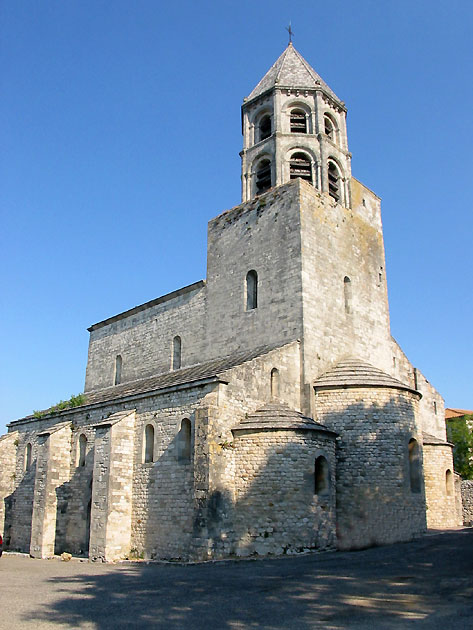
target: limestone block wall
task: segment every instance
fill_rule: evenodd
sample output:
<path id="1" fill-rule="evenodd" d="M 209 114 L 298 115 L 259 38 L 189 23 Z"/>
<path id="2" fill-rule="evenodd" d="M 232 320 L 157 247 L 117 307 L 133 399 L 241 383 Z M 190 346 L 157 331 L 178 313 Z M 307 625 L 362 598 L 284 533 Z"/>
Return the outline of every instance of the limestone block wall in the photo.
<path id="1" fill-rule="evenodd" d="M 463 509 L 463 524 L 467 526 L 473 526 L 473 480 L 461 480 L 461 493 Z"/>
<path id="2" fill-rule="evenodd" d="M 422 398 L 419 402 L 418 417 L 419 426 L 423 432 L 436 437 L 441 440 L 446 440 L 446 431 L 444 401 L 442 397 L 432 384 L 428 381 L 421 371 L 413 366 L 395 339 L 391 338 L 391 344 L 392 362 L 390 366 L 386 371 L 399 380 L 422 394 Z"/>
<path id="3" fill-rule="evenodd" d="M 223 356 L 235 351 L 255 348 L 264 345 L 281 345 L 301 337 L 302 327 L 300 240 L 300 226 L 297 181 L 273 190 L 252 201 L 247 202 L 224 213 L 209 222 L 208 231 L 207 288 L 208 340 L 204 358 Z M 246 276 L 251 269 L 258 273 L 258 308 L 246 310 Z"/>
<path id="4" fill-rule="evenodd" d="M 90 327 L 90 335 L 88 359 L 86 374 L 85 391 L 91 391 L 114 385 L 116 355 L 122 356 L 121 383 L 171 370 L 172 342 L 176 335 L 181 337 L 181 363 L 183 367 L 200 362 L 205 347 L 205 283 L 199 282 L 147 304 Z"/>
<path id="5" fill-rule="evenodd" d="M 448 445 L 430 444 L 424 444 L 423 453 L 425 488 L 427 511 L 427 527 L 442 529 L 461 525 L 457 516 L 453 465 L 452 458 L 452 447 Z M 447 480 L 447 471 L 450 472 Z"/>
<path id="6" fill-rule="evenodd" d="M 269 431 L 239 431 L 235 433 L 235 478 L 234 514 L 230 529 L 222 531 L 223 542 L 221 550 L 239 555 L 293 553 L 318 549 L 334 548 L 336 544 L 335 511 L 335 441 L 313 431 Z M 322 454 L 329 463 L 330 487 L 326 493 L 320 495 L 314 494 L 314 466 L 316 458 Z"/>
<path id="7" fill-rule="evenodd" d="M 100 559 L 111 561 L 122 559 L 130 554 L 131 530 L 133 462 L 133 437 L 135 417 L 134 410 L 115 413 L 108 419 L 96 425 L 96 431 L 92 496 L 90 544 L 90 555 L 92 559 Z"/>
<path id="8" fill-rule="evenodd" d="M 409 459 L 409 440 L 414 437 L 420 447 L 421 441 L 416 424 L 417 396 L 409 392 L 385 388 L 354 387 L 343 389 L 316 390 L 316 420 L 339 434 L 337 441 L 337 526 L 339 547 L 343 549 L 357 548 L 409 539 L 425 531 L 426 525 L 424 488 L 421 479 L 421 457 L 418 463 L 419 482 L 418 491 L 411 491 Z"/>
<path id="9" fill-rule="evenodd" d="M 16 456 L 17 448 L 19 441 L 18 434 L 16 431 L 0 437 L 0 532 L 5 538 L 5 501 L 14 491 L 16 484 Z"/>
<path id="10" fill-rule="evenodd" d="M 358 357 L 388 372 L 390 359 L 390 347 L 389 318 L 383 237 L 381 229 L 379 200 L 372 192 L 358 184 L 358 196 L 365 200 L 365 207 L 361 200 L 354 209 L 343 208 L 332 199 L 300 179 L 299 181 L 302 246 L 303 317 L 304 324 L 303 349 L 304 381 L 309 383 L 343 357 L 351 356 Z M 309 389 L 306 396 L 308 402 L 312 393 Z M 305 413 L 310 415 L 311 409 L 305 409 Z"/>
<path id="11" fill-rule="evenodd" d="M 30 556 L 40 558 L 48 558 L 53 556 L 56 550 L 56 532 L 58 524 L 58 491 L 69 480 L 71 440 L 71 427 L 69 422 L 59 424 L 48 431 L 39 433 L 34 490 L 30 550 Z"/>

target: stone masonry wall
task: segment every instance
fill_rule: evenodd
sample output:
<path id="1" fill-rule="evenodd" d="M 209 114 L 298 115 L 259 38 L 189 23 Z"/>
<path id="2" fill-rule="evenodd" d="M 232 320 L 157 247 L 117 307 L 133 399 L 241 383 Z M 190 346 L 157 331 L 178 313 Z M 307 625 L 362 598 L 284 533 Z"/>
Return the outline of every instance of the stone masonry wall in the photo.
<path id="1" fill-rule="evenodd" d="M 340 434 L 337 440 L 337 522 L 339 547 L 343 549 L 357 548 L 409 539 L 425 531 L 425 495 L 422 483 L 419 492 L 412 492 L 410 485 L 408 448 L 409 440 L 413 437 L 421 444 L 416 425 L 417 396 L 408 392 L 383 388 L 353 388 L 316 391 L 316 420 Z"/>
<path id="2" fill-rule="evenodd" d="M 0 437 L 0 532 L 5 538 L 5 501 L 14 491 L 16 483 L 16 456 L 18 441 L 18 432 L 14 432 Z"/>
<path id="3" fill-rule="evenodd" d="M 463 510 L 463 524 L 467 526 L 473 526 L 473 480 L 461 480 L 461 491 Z"/>
<path id="4" fill-rule="evenodd" d="M 461 525 L 457 517 L 452 456 L 452 448 L 448 445 L 424 444 L 423 450 L 424 475 L 427 510 L 427 527 L 435 529 L 442 529 Z M 451 474 L 451 481 L 449 487 L 446 482 L 446 473 L 448 469 Z"/>
<path id="5" fill-rule="evenodd" d="M 176 335 L 181 336 L 181 363 L 183 367 L 200 362 L 205 349 L 205 304 L 206 286 L 200 287 L 177 296 L 98 328 L 93 327 L 90 336 L 85 392 L 114 385 L 115 358 L 119 354 L 122 358 L 122 383 L 168 371 L 171 367 L 172 343 Z"/>
<path id="6" fill-rule="evenodd" d="M 336 547 L 335 512 L 335 441 L 315 431 L 288 431 L 238 431 L 235 436 L 235 491 L 233 528 L 228 531 L 223 530 L 225 543 L 222 550 L 240 555 L 280 554 L 332 548 Z M 329 463 L 330 487 L 327 493 L 319 496 L 314 493 L 314 466 L 316 458 L 322 454 Z"/>
<path id="7" fill-rule="evenodd" d="M 236 351 L 255 348 L 264 345 L 284 344 L 302 337 L 302 324 L 300 236 L 300 224 L 298 204 L 298 186 L 295 181 L 262 195 L 256 199 L 229 210 L 209 222 L 208 232 L 207 279 L 207 299 L 208 333 L 205 359 L 226 355 Z M 246 275 L 251 269 L 258 273 L 258 307 L 250 310 L 246 310 Z"/>
<path id="8" fill-rule="evenodd" d="M 58 522 L 58 490 L 68 481 L 70 468 L 71 428 L 70 423 L 64 423 L 52 429 L 50 433 L 40 433 L 38 437 L 38 446 L 31 531 L 30 556 L 40 558 L 48 558 L 53 556 L 55 552 L 56 534 Z"/>
<path id="9" fill-rule="evenodd" d="M 358 196 L 364 198 L 365 206 L 360 202 L 354 209 L 345 208 L 326 195 L 299 179 L 302 244 L 303 317 L 304 321 L 303 350 L 304 381 L 308 384 L 306 401 L 307 406 L 311 398 L 310 383 L 342 358 L 349 356 L 360 358 L 385 371 L 389 371 L 390 349 L 389 316 L 383 239 L 380 222 L 379 200 L 372 192 L 358 184 Z M 303 411 L 310 416 L 312 410 L 306 407 Z M 350 279 L 349 283 L 344 282 L 345 277 Z"/>

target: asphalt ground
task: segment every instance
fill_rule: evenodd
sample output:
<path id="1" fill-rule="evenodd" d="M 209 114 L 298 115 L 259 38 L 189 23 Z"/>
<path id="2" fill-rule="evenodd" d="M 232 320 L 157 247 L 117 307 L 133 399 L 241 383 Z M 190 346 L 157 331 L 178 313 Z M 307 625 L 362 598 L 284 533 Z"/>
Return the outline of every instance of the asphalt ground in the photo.
<path id="1" fill-rule="evenodd" d="M 352 552 L 331 553 L 276 559 L 228 561 L 189 565 L 146 563 L 101 564 L 84 561 L 36 560 L 24 555 L 4 553 L 0 561 L 0 629 L 82 628 L 86 629 L 157 628 L 173 630 L 310 629 L 338 630 L 347 628 L 376 630 L 413 628 L 443 630 L 473 630 L 473 528 L 466 529 L 426 536 L 416 541 Z"/>

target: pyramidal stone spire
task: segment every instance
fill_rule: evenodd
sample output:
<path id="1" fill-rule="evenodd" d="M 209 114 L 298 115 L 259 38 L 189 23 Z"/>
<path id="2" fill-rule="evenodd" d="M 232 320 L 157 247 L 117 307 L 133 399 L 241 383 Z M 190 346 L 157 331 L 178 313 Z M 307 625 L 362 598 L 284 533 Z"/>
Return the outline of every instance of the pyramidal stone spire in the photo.
<path id="1" fill-rule="evenodd" d="M 348 148 L 345 105 L 294 47 L 291 42 L 242 104 L 243 149 L 241 153 L 242 163 L 242 201 L 248 201 L 272 188 L 297 178 L 304 180 L 345 207 L 350 207 L 351 157 Z"/>
<path id="2" fill-rule="evenodd" d="M 284 51 L 260 81 L 247 98 L 248 101 L 258 97 L 275 86 L 292 88 L 295 87 L 302 89 L 309 88 L 309 89 L 320 88 L 341 104 L 341 101 L 319 75 L 293 46 L 291 41 Z"/>

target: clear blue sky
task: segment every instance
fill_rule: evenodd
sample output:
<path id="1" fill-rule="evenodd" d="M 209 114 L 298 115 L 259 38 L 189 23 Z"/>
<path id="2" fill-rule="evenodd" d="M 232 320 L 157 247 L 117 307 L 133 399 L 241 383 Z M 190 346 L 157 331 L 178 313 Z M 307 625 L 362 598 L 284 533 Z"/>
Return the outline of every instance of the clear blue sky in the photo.
<path id="1" fill-rule="evenodd" d="M 347 105 L 353 174 L 382 197 L 392 332 L 413 362 L 444 395 L 447 406 L 473 408 L 472 375 L 472 239 L 473 103 L 472 58 L 473 4 L 470 0 L 334 0 L 324 3 L 313 0 L 211 1 L 101 0 L 4 0 L 0 7 L 1 75 L 1 291 L 0 434 L 5 423 L 83 391 L 89 325 L 206 276 L 206 223 L 211 217 L 240 202 L 240 104 L 288 43 L 285 27 L 291 19 L 296 47 Z"/>

